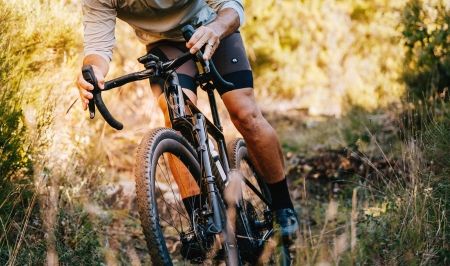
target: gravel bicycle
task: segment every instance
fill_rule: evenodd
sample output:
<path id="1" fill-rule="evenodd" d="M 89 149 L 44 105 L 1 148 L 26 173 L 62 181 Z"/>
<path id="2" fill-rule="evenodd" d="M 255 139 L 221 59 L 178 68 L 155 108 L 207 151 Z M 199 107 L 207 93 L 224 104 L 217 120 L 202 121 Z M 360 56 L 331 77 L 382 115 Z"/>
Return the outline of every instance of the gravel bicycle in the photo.
<path id="1" fill-rule="evenodd" d="M 249 158 L 244 140 L 237 137 L 226 144 L 215 100 L 214 91 L 217 87 L 229 87 L 234 85 L 222 79 L 211 60 L 203 60 L 201 51 L 193 55 L 188 52 L 163 63 L 156 55 L 148 54 L 137 59 L 146 69 L 105 82 L 103 91 L 99 89 L 91 66 L 84 66 L 82 70 L 83 77 L 94 86 L 93 98 L 88 104 L 91 119 L 95 116 L 95 105 L 109 125 L 116 129 L 121 130 L 124 126 L 112 116 L 102 100 L 101 93 L 134 81 L 158 77 L 165 79 L 164 94 L 167 102 L 172 128 L 156 128 L 147 133 L 139 145 L 135 167 L 137 200 L 141 224 L 153 265 L 178 265 L 199 264 L 217 261 L 224 262 L 228 265 L 248 265 L 277 263 L 269 258 L 262 257 L 273 233 L 273 223 L 270 194 L 264 182 L 255 171 Z M 196 78 L 196 82 L 208 95 L 213 121 L 209 120 L 182 91 L 175 70 L 187 61 L 192 59 L 199 63 L 199 74 Z M 188 172 L 201 191 L 200 195 L 189 200 L 182 199 L 181 194 L 191 184 L 180 184 L 179 176 L 183 172 Z M 195 30 L 190 25 L 182 29 L 184 38 L 188 41 Z"/>

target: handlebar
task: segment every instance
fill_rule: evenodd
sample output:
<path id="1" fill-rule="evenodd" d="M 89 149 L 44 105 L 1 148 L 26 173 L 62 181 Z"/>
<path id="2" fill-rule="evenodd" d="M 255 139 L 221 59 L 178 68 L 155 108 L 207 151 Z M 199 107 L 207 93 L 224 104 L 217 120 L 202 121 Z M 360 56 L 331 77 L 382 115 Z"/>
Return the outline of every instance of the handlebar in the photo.
<path id="1" fill-rule="evenodd" d="M 200 49 L 195 56 L 187 52 L 176 58 L 167 62 L 160 64 L 161 69 L 164 73 L 175 69 L 189 60 L 194 58 L 201 63 L 203 67 L 215 86 L 225 90 L 230 90 L 234 88 L 234 84 L 226 81 L 220 76 L 211 59 L 209 60 L 202 60 L 203 55 Z M 111 114 L 104 103 L 101 94 L 102 90 L 98 87 L 98 83 L 91 65 L 82 66 L 82 74 L 84 79 L 94 86 L 94 90 L 91 91 L 94 97 L 90 100 L 88 105 L 91 119 L 95 118 L 95 105 L 108 124 L 112 127 L 118 130 L 123 129 L 123 124 L 116 120 Z M 155 61 L 154 64 L 146 69 L 145 70 L 133 73 L 105 82 L 103 92 L 126 84 L 135 81 L 149 78 L 159 74 L 157 70 L 157 65 Z M 194 29 L 190 24 L 182 28 L 183 37 L 184 37 L 187 43 L 194 33 Z M 146 63 L 141 61 L 142 57 L 138 61 L 142 63 Z M 153 56 L 152 59 L 156 59 L 158 58 Z"/>

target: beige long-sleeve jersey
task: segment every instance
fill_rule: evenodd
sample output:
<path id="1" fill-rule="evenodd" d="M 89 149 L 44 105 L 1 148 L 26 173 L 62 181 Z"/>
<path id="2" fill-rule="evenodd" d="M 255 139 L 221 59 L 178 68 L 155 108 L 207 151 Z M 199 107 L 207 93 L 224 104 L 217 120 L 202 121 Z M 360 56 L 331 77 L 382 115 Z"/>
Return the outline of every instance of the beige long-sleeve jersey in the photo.
<path id="1" fill-rule="evenodd" d="M 218 11 L 227 8 L 233 8 L 239 14 L 241 26 L 244 19 L 242 0 L 83 0 L 84 47 L 84 55 L 95 54 L 99 55 L 109 62 L 112 58 L 115 41 L 115 31 L 116 17 L 128 23 L 135 31 L 136 35 L 141 42 L 146 45 L 153 43 L 160 40 L 167 40 L 182 41 L 181 28 L 186 25 L 190 24 L 196 27 L 210 23 L 215 18 Z"/>

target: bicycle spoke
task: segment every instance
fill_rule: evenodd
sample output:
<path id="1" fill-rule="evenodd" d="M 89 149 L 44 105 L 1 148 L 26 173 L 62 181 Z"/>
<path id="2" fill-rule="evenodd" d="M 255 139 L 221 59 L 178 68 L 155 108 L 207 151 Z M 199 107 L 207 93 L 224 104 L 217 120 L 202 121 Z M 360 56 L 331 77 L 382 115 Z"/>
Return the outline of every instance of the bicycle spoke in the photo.
<path id="1" fill-rule="evenodd" d="M 164 218 L 161 214 L 159 215 L 160 219 L 164 220 L 166 223 L 175 229 L 180 233 L 182 233 L 178 229 L 175 224 L 175 222 L 173 218 L 171 212 L 170 214 L 170 209 L 177 211 L 172 205 L 167 202 L 163 196 L 163 195 L 157 197 L 163 201 L 165 205 L 168 210 L 170 216 L 170 220 L 172 220 L 172 223 L 168 222 L 168 220 Z M 161 187 L 160 189 L 159 184 L 157 184 L 159 190 L 161 191 Z"/>
<path id="2" fill-rule="evenodd" d="M 259 216 L 264 214 L 264 205 L 262 206 L 259 204 L 254 204 L 261 201 L 260 200 L 250 188 L 244 184 L 241 186 L 245 188 L 243 195 L 244 200 L 249 201 L 255 208 Z M 254 178 L 254 174 L 252 170 L 248 164 L 247 161 L 243 160 L 241 162 L 241 172 L 245 172 L 243 174 L 247 179 L 250 183 L 252 183 L 255 187 L 259 189 L 259 186 L 257 182 Z"/>
<path id="3" fill-rule="evenodd" d="M 168 214 L 171 217 L 168 219 L 163 217 L 162 214 L 159 214 L 161 220 L 165 221 L 168 225 L 174 228 L 179 234 L 184 232 L 183 220 L 189 221 L 187 226 L 191 225 L 190 220 L 187 216 L 185 211 L 181 204 L 184 204 L 179 200 L 180 195 L 174 191 L 174 185 L 176 185 L 172 180 L 171 175 L 171 171 L 163 154 L 160 158 L 161 162 L 158 162 L 157 167 L 160 171 L 160 176 L 165 182 L 168 186 L 173 196 L 174 203 L 168 202 L 164 197 L 163 189 L 160 187 L 159 183 L 156 183 L 160 194 L 158 197 L 163 203 L 166 207 Z M 172 210 L 176 212 L 175 217 L 173 213 L 172 215 Z M 174 221 L 179 220 L 179 225 Z"/>
<path id="4" fill-rule="evenodd" d="M 172 180 L 167 180 L 174 196 L 174 200 L 176 204 L 177 207 L 180 207 L 179 202 L 177 197 L 175 197 L 175 193 L 173 189 Z M 167 172 L 172 171 L 169 164 L 169 167 L 166 162 L 165 156 L 163 153 L 161 157 L 165 160 L 164 161 L 165 168 Z M 182 223 L 181 218 L 182 220 L 181 214 L 179 210 L 177 210 L 178 215 L 179 214 L 180 226 Z M 169 152 L 168 156 L 170 157 L 172 156 Z M 178 174 L 178 178 L 180 176 L 179 172 Z M 183 210 L 183 216 L 185 212 Z M 166 175 L 169 176 L 169 175 L 170 174 Z M 173 172 L 172 175 L 173 177 Z M 184 217 L 186 218 L 185 215 Z"/>

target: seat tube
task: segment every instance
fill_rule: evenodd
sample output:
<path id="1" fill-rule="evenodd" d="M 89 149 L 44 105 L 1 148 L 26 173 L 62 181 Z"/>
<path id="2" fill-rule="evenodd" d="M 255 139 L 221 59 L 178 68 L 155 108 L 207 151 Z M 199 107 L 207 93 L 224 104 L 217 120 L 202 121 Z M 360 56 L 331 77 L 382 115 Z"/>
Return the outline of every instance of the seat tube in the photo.
<path id="1" fill-rule="evenodd" d="M 182 89 L 179 83 L 178 78 L 175 72 L 172 72 L 168 78 L 168 81 L 165 88 L 165 92 L 167 100 L 168 106 L 168 110 L 170 118 L 173 123 L 177 119 L 186 117 L 186 113 L 185 106 Z"/>
<path id="2" fill-rule="evenodd" d="M 213 87 L 207 87 L 206 91 L 207 91 L 209 102 L 214 124 L 222 133 L 223 129 L 223 128 L 220 122 L 220 118 L 218 113 L 216 101 L 215 99 Z M 218 145 L 218 149 L 220 153 L 221 156 L 220 156 L 222 164 L 226 173 L 228 173 L 230 170 L 227 153 L 226 152 L 226 148 L 225 143 L 223 137 L 219 139 L 216 139 Z M 208 84 L 207 86 L 211 85 L 212 84 Z"/>

